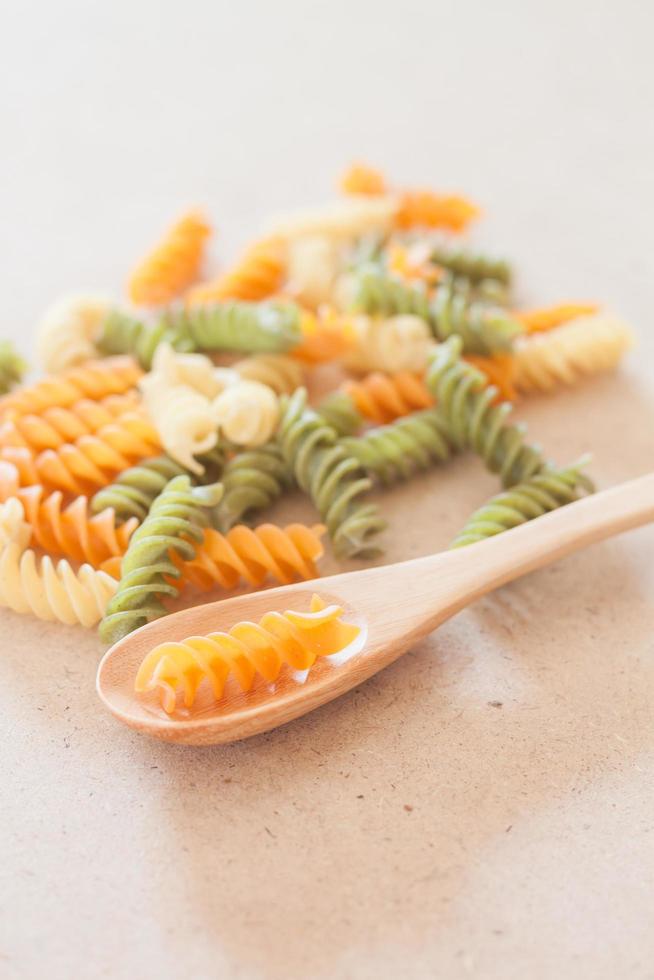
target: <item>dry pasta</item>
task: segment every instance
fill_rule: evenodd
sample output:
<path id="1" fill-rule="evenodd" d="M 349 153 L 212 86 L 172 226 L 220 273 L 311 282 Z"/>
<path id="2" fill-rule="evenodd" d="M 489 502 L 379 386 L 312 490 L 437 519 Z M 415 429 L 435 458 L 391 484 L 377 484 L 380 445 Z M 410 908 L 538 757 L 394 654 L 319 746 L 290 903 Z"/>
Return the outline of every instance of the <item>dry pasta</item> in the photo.
<path id="1" fill-rule="evenodd" d="M 96 400 L 115 394 L 122 394 L 135 386 L 142 374 L 141 370 L 131 357 L 117 357 L 87 363 L 69 370 L 58 376 L 47 377 L 33 385 L 19 389 L 0 398 L 0 419 L 12 416 L 41 413 L 44 409 L 55 406 L 66 408 L 83 398 L 90 398 Z"/>
<path id="2" fill-rule="evenodd" d="M 100 294 L 77 293 L 62 297 L 48 308 L 41 320 L 37 329 L 36 345 L 39 362 L 46 371 L 56 373 L 96 357 L 98 353 L 96 342 L 103 321 L 111 309 L 111 302 L 108 297 Z"/>
<path id="3" fill-rule="evenodd" d="M 536 391 L 548 392 L 559 386 L 575 384 L 586 376 L 614 369 L 634 343 L 634 333 L 629 325 L 615 316 L 600 313 L 593 315 L 580 317 L 540 335 L 526 338 L 515 348 L 515 386 L 520 392 L 530 393 Z"/>
<path id="4" fill-rule="evenodd" d="M 381 506 L 368 497 L 471 449 L 506 490 L 471 517 L 456 544 L 478 540 L 569 502 L 591 487 L 576 465 L 558 469 L 540 444 L 528 442 L 524 425 L 512 422 L 512 402 L 533 391 L 548 391 L 617 365 L 634 338 L 628 324 L 588 303 L 568 303 L 517 310 L 511 294 L 513 266 L 460 235 L 480 215 L 477 206 L 462 195 L 396 186 L 379 171 L 357 162 L 340 179 L 341 197 L 329 204 L 278 215 L 225 270 L 200 277 L 210 227 L 202 212 L 185 214 L 133 271 L 127 287 L 136 311 L 116 298 L 81 292 L 66 296 L 47 310 L 37 330 L 37 358 L 50 375 L 20 388 L 24 366 L 11 347 L 0 341 L 0 603 L 48 618 L 89 625 L 102 617 L 101 638 L 109 643 L 168 611 L 168 598 L 186 597 L 185 587 L 232 590 L 316 577 L 325 533 L 336 559 L 374 558 L 385 522 Z M 190 705 L 202 676 L 209 677 L 218 698 L 229 674 L 247 691 L 259 672 L 268 681 L 287 667 L 306 670 L 310 664 L 297 636 L 284 654 L 264 627 L 245 623 L 216 641 L 188 641 L 149 660 L 141 685 L 158 690 L 171 711 L 182 688 Z M 303 494 L 324 525 L 270 523 L 266 510 L 289 493 Z M 317 601 L 311 614 L 288 614 L 297 634 L 339 636 L 341 616 Z M 276 612 L 270 622 L 288 622 Z"/>
<path id="5" fill-rule="evenodd" d="M 40 619 L 61 622 L 69 625 L 80 624 L 89 628 L 99 621 L 117 587 L 117 581 L 102 571 L 97 571 L 89 565 L 83 565 L 76 573 L 64 558 L 55 565 L 48 554 L 38 561 L 33 550 L 27 548 L 31 533 L 30 526 L 24 521 L 22 503 L 16 498 L 11 498 L 0 506 L 0 604 L 19 613 L 30 613 Z"/>
<path id="6" fill-rule="evenodd" d="M 255 301 L 264 299 L 277 293 L 282 286 L 286 273 L 286 267 L 284 243 L 274 238 L 269 238 L 254 243 L 245 253 L 234 267 L 213 281 L 199 284 L 189 291 L 185 300 L 190 304 L 219 302 L 228 299 L 234 299 Z"/>
<path id="7" fill-rule="evenodd" d="M 155 374 L 142 379 L 141 386 L 145 407 L 156 430 L 162 447 L 177 462 L 192 473 L 201 474 L 204 469 L 196 457 L 208 452 L 216 446 L 218 439 L 217 425 L 210 400 L 187 385 L 180 384 L 169 385 L 166 379 Z"/>
<path id="8" fill-rule="evenodd" d="M 212 411 L 215 424 L 225 439 L 239 446 L 260 446 L 267 442 L 275 432 L 279 419 L 279 408 L 277 396 L 271 388 L 257 381 L 241 380 L 225 389 L 212 403 Z"/>
<path id="9" fill-rule="evenodd" d="M 250 691 L 258 674 L 268 683 L 276 682 L 284 666 L 299 671 L 309 670 L 318 658 L 339 655 L 349 648 L 354 655 L 356 642 L 362 635 L 361 627 L 343 621 L 343 607 L 326 603 L 314 594 L 308 612 L 267 612 L 258 624 L 243 622 L 231 627 L 228 632 L 216 632 L 203 637 L 191 637 L 181 642 L 162 643 L 147 654 L 138 671 L 134 689 L 139 693 L 156 691 L 166 712 L 172 713 L 176 707 L 178 691 L 182 693 L 184 707 L 193 707 L 199 686 L 205 680 L 209 681 L 213 698 L 216 702 L 223 697 L 228 676 L 232 675 L 242 691 Z"/>
<path id="10" fill-rule="evenodd" d="M 291 524 L 284 528 L 266 522 L 253 529 L 243 525 L 235 526 L 224 535 L 211 528 L 205 529 L 203 541 L 199 544 L 194 558 L 186 561 L 176 559 L 182 583 L 190 582 L 199 589 L 206 590 L 219 586 L 225 589 L 232 589 L 241 581 L 254 588 L 259 587 L 268 577 L 283 585 L 300 579 L 307 580 L 317 577 L 316 561 L 323 555 L 324 549 L 320 539 L 326 529 L 321 524 L 311 528 L 301 524 Z"/>
<path id="11" fill-rule="evenodd" d="M 130 298 L 136 305 L 155 306 L 170 302 L 197 279 L 203 258 L 205 243 L 210 233 L 210 228 L 202 213 L 191 211 L 184 215 L 171 227 L 153 250 L 137 265 L 129 279 L 128 288 Z"/>
<path id="12" fill-rule="evenodd" d="M 417 372 L 424 371 L 434 342 L 430 331 L 424 320 L 417 316 L 408 314 L 390 317 L 386 319 L 362 315 L 353 316 L 350 321 L 355 335 L 355 345 L 344 358 L 344 363 L 350 370 L 360 373 L 367 373 L 371 371 L 400 371 Z"/>

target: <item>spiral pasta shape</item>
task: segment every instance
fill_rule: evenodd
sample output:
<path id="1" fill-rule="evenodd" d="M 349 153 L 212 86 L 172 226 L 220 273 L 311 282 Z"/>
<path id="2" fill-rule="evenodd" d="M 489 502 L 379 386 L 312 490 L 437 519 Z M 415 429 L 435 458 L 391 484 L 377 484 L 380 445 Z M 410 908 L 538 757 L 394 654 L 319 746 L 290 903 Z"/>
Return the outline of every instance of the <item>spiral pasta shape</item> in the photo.
<path id="1" fill-rule="evenodd" d="M 138 395 L 132 391 L 122 395 L 111 395 L 97 401 L 89 399 L 81 399 L 65 409 L 55 406 L 45 409 L 39 414 L 30 414 L 20 415 L 0 423 L 0 446 L 21 446 L 36 452 L 46 449 L 57 449 L 65 443 L 74 441 L 82 436 L 92 434 L 122 415 L 134 410 L 138 410 Z"/>
<path id="2" fill-rule="evenodd" d="M 394 316 L 384 319 L 360 315 L 352 317 L 351 323 L 356 339 L 355 345 L 343 359 L 345 366 L 354 372 L 365 373 L 372 371 L 402 371 L 415 372 L 424 371 L 434 341 L 427 325 L 420 317 L 407 314 Z"/>
<path id="3" fill-rule="evenodd" d="M 403 371 L 390 374 L 375 372 L 370 373 L 358 381 L 350 380 L 344 382 L 343 389 L 352 400 L 357 410 L 366 418 L 379 424 L 385 424 L 415 411 L 431 407 L 434 401 L 421 376 L 408 371 Z"/>
<path id="4" fill-rule="evenodd" d="M 220 431 L 228 441 L 238 446 L 255 447 L 268 442 L 274 433 L 279 420 L 279 411 L 278 398 L 272 389 L 257 381 L 242 380 L 225 389 L 212 403 L 213 418 Z"/>
<path id="5" fill-rule="evenodd" d="M 160 345 L 169 344 L 174 350 L 182 352 L 193 352 L 196 346 L 183 316 L 171 314 L 159 317 L 155 322 L 145 322 L 124 311 L 113 308 L 102 321 L 96 341 L 97 349 L 106 355 L 131 354 L 146 371 L 151 369 L 154 357 Z"/>
<path id="6" fill-rule="evenodd" d="M 521 323 L 527 333 L 541 332 L 550 330 L 579 317 L 593 315 L 599 312 L 599 307 L 595 304 L 566 303 L 553 306 L 526 311 L 518 311 L 514 313 L 515 318 Z"/>
<path id="7" fill-rule="evenodd" d="M 197 211 L 188 211 L 171 227 L 158 244 L 135 268 L 128 281 L 128 291 L 131 301 L 138 305 L 156 306 L 168 303 L 182 292 L 197 279 L 204 254 L 205 244 L 211 232 L 211 228 L 202 214 Z"/>
<path id="8" fill-rule="evenodd" d="M 354 163 L 344 172 L 339 181 L 339 189 L 346 194 L 378 196 L 387 193 L 386 179 L 381 172 L 365 164 Z"/>
<path id="9" fill-rule="evenodd" d="M 308 364 L 316 364 L 336 360 L 343 357 L 356 346 L 356 334 L 350 322 L 345 318 L 329 313 L 317 317 L 305 312 L 301 319 L 301 341 L 292 349 L 292 356 Z"/>
<path id="10" fill-rule="evenodd" d="M 410 283 L 397 276 L 388 274 L 374 262 L 361 265 L 354 273 L 349 283 L 343 283 L 343 292 L 351 294 L 349 298 L 344 296 L 345 303 L 353 309 L 364 313 L 391 316 L 402 314 L 413 314 L 430 324 L 431 318 L 430 295 L 424 283 L 420 282 Z"/>
<path id="11" fill-rule="evenodd" d="M 53 406 L 66 408 L 83 398 L 98 400 L 114 394 L 122 394 L 134 387 L 143 373 L 129 356 L 88 362 L 82 366 L 71 369 L 58 376 L 47 377 L 34 385 L 22 388 L 0 398 L 0 418 L 28 414 L 38 414 Z"/>
<path id="12" fill-rule="evenodd" d="M 190 388 L 203 397 L 213 399 L 223 391 L 225 387 L 238 381 L 238 376 L 230 369 L 216 367 L 210 359 L 202 354 L 176 352 L 169 343 L 165 342 L 158 347 L 152 362 L 152 368 L 145 382 L 146 387 L 154 377 L 171 387 L 182 385 Z"/>
<path id="13" fill-rule="evenodd" d="M 0 340 L 0 396 L 4 395 L 12 389 L 15 385 L 19 384 L 26 370 L 26 365 L 22 358 L 18 355 L 9 341 L 5 340 Z"/>
<path id="14" fill-rule="evenodd" d="M 328 605 L 314 594 L 308 613 L 291 611 L 266 613 L 258 624 L 247 622 L 238 623 L 226 632 L 217 632 L 202 636 L 190 637 L 181 642 L 167 642 L 158 645 L 146 655 L 140 666 L 135 683 L 136 693 L 157 692 L 164 710 L 169 714 L 175 711 L 178 691 L 183 692 L 183 702 L 187 709 L 193 707 L 200 684 L 206 680 L 210 683 L 214 701 L 219 701 L 223 696 L 228 677 L 232 675 L 243 692 L 250 691 L 258 674 L 269 684 L 277 680 L 284 665 L 296 671 L 305 671 L 312 667 L 319 657 L 332 656 L 346 652 L 352 655 L 361 648 L 364 635 L 362 628 L 342 620 L 344 609 L 335 605 Z"/>
<path id="15" fill-rule="evenodd" d="M 438 346 L 432 356 L 426 379 L 429 388 L 435 398 L 446 424 L 450 441 L 458 450 L 471 449 L 479 455 L 491 472 L 499 473 L 505 488 L 519 483 L 542 471 L 547 466 L 540 448 L 526 443 L 524 427 L 507 424 L 507 417 L 511 411 L 510 403 L 494 404 L 497 391 L 476 368 L 461 359 L 461 339 L 453 336 L 445 343 Z"/>
<path id="16" fill-rule="evenodd" d="M 371 429 L 358 437 L 346 437 L 341 440 L 342 447 L 361 464 L 368 474 L 375 477 L 386 486 L 405 480 L 435 464 L 443 463 L 449 459 L 456 448 L 450 439 L 447 425 L 436 409 L 430 408 L 398 419 L 386 425 Z"/>
<path id="17" fill-rule="evenodd" d="M 161 445 L 169 456 L 191 473 L 198 474 L 202 472 L 202 464 L 195 458 L 213 449 L 218 441 L 217 425 L 210 400 L 187 385 L 169 385 L 165 378 L 150 373 L 141 383 L 144 404 Z"/>
<path id="18" fill-rule="evenodd" d="M 548 469 L 495 496 L 472 515 L 450 547 L 456 548 L 475 543 L 515 527 L 576 500 L 585 492 L 592 493 L 594 489 L 592 481 L 580 471 L 583 461 L 559 470 Z"/>
<path id="19" fill-rule="evenodd" d="M 462 276 L 474 283 L 478 283 L 484 280 L 493 280 L 508 286 L 511 282 L 512 274 L 511 266 L 505 259 L 501 259 L 459 248 L 454 249 L 444 244 L 438 244 L 430 246 L 430 259 L 438 265 L 449 270 L 457 275 Z"/>
<path id="20" fill-rule="evenodd" d="M 363 504 L 359 498 L 373 486 L 358 461 L 350 455 L 339 441 L 336 432 L 314 411 L 306 406 L 306 390 L 299 389 L 294 395 L 282 400 L 282 415 L 279 431 L 279 441 L 286 460 L 292 468 L 299 486 L 309 494 L 326 525 L 338 557 L 372 556 L 378 553 L 378 549 L 372 544 L 372 540 L 386 525 L 373 504 Z"/>
<path id="21" fill-rule="evenodd" d="M 47 372 L 57 373 L 98 356 L 98 351 L 95 341 L 100 331 L 101 326 L 111 307 L 110 301 L 106 296 L 97 294 L 75 293 L 61 298 L 51 305 L 42 318 L 37 328 L 36 346 L 38 359 Z"/>
<path id="22" fill-rule="evenodd" d="M 398 210 L 398 199 L 391 195 L 368 197 L 361 195 L 339 201 L 278 216 L 271 221 L 269 227 L 270 233 L 286 240 L 312 236 L 324 236 L 337 241 L 353 240 L 366 235 L 385 235 L 390 232 L 394 224 Z"/>
<path id="23" fill-rule="evenodd" d="M 398 209 L 395 216 L 396 226 L 405 230 L 421 227 L 433 229 L 440 228 L 455 232 L 459 232 L 465 229 L 469 223 L 480 215 L 480 209 L 465 197 L 454 195 L 442 195 L 427 191 L 405 191 L 401 196 Z"/>
<path id="24" fill-rule="evenodd" d="M 338 435 L 353 435 L 363 426 L 364 419 L 357 409 L 351 397 L 344 391 L 336 391 L 325 397 L 316 408 L 318 412 L 328 425 L 335 430 Z"/>
<path id="25" fill-rule="evenodd" d="M 284 528 L 267 523 L 253 529 L 243 525 L 234 526 L 225 536 L 212 528 L 206 529 L 203 541 L 198 546 L 195 557 L 189 561 L 175 560 L 183 583 L 190 583 L 202 590 L 209 590 L 217 586 L 230 590 L 242 581 L 254 588 L 259 587 L 268 577 L 283 585 L 299 580 L 309 580 L 317 577 L 316 561 L 325 553 L 320 539 L 325 529 L 321 524 L 310 528 L 301 524 L 291 524 Z"/>
<path id="26" fill-rule="evenodd" d="M 581 317 L 543 334 L 527 338 L 515 348 L 515 386 L 520 392 L 529 393 L 537 391 L 548 392 L 561 385 L 573 385 L 587 376 L 614 369 L 634 343 L 634 332 L 628 324 L 614 316 L 607 314 L 598 314 L 593 316 Z"/>
<path id="27" fill-rule="evenodd" d="M 128 413 L 100 428 L 96 434 L 82 436 L 73 443 L 66 443 L 53 450 L 47 449 L 35 455 L 25 448 L 8 446 L 0 448 L 0 459 L 13 463 L 19 469 L 21 485 L 41 484 L 48 490 L 62 490 L 76 495 L 91 492 L 107 483 L 113 475 L 129 467 L 138 459 L 154 455 L 161 445 L 155 429 L 139 412 Z"/>
<path id="28" fill-rule="evenodd" d="M 116 591 L 117 581 L 104 572 L 95 570 L 86 563 L 76 573 L 64 558 L 55 565 L 47 554 L 38 563 L 34 551 L 26 549 L 32 531 L 25 522 L 22 503 L 16 498 L 11 498 L 0 506 L 0 605 L 19 613 L 30 613 L 41 619 L 91 627 L 101 618 L 108 602 Z"/>
<path id="29" fill-rule="evenodd" d="M 140 524 L 146 517 L 155 499 L 164 489 L 167 483 L 176 476 L 189 475 L 186 469 L 166 454 L 141 461 L 138 465 L 123 471 L 114 482 L 98 491 L 91 500 L 91 509 L 94 514 L 101 515 L 109 509 L 114 513 L 116 522 L 121 523 L 134 519 Z M 201 475 L 192 474 L 192 482 L 205 483 L 212 483 L 220 476 L 224 463 L 224 449 L 219 445 L 197 459 L 203 470 Z M 0 478 L 0 493 L 3 483 Z"/>
<path id="30" fill-rule="evenodd" d="M 321 235 L 312 235 L 293 239 L 288 246 L 288 292 L 304 305 L 315 309 L 330 301 L 334 285 L 342 264 L 342 250 L 338 242 L 327 236 Z"/>
<path id="31" fill-rule="evenodd" d="M 195 350 L 216 351 L 230 351 L 244 353 L 278 353 L 287 351 L 297 346 L 300 339 L 300 316 L 298 307 L 294 303 L 265 301 L 260 303 L 250 303 L 238 301 L 231 301 L 223 303 L 191 306 L 178 319 L 191 339 Z"/>
<path id="32" fill-rule="evenodd" d="M 254 301 L 263 300 L 277 293 L 283 285 L 286 269 L 286 264 L 283 243 L 273 237 L 253 243 L 236 265 L 213 281 L 199 284 L 191 289 L 186 296 L 186 302 L 191 305 L 218 302 L 230 299 Z"/>
<path id="33" fill-rule="evenodd" d="M 160 596 L 178 594 L 178 588 L 169 580 L 179 578 L 179 572 L 171 557 L 175 554 L 185 560 L 195 557 L 196 543 L 203 540 L 203 530 L 209 522 L 208 511 L 218 503 L 222 490 L 219 484 L 193 488 L 187 475 L 173 478 L 155 500 L 145 521 L 133 534 L 121 566 L 121 577 L 116 594 L 108 605 L 100 627 L 100 636 L 104 642 L 113 643 L 138 627 L 167 613 Z"/>
<path id="34" fill-rule="evenodd" d="M 301 365 L 290 356 L 281 354 L 254 354 L 233 364 L 232 369 L 242 380 L 256 381 L 267 386 L 277 394 L 290 394 L 303 383 L 303 370 Z"/>
<path id="35" fill-rule="evenodd" d="M 249 518 L 253 512 L 265 509 L 281 496 L 283 492 L 293 485 L 293 475 L 290 467 L 284 458 L 280 447 L 274 439 L 265 445 L 250 449 L 240 451 L 226 463 L 222 475 L 223 496 L 215 511 L 214 518 L 215 526 L 225 532 L 245 518 Z"/>
<path id="36" fill-rule="evenodd" d="M 370 266 L 359 271 L 357 277 L 358 283 L 353 306 L 368 313 L 390 314 L 409 313 L 420 317 L 428 323 L 437 339 L 443 341 L 455 334 L 462 338 L 465 352 L 486 355 L 511 349 L 515 339 L 522 331 L 521 325 L 504 311 L 490 308 L 482 303 L 471 301 L 451 283 L 442 283 L 430 296 L 422 283 L 410 284 L 388 275 L 378 268 Z"/>
<path id="37" fill-rule="evenodd" d="M 497 390 L 499 400 L 510 401 L 515 401 L 518 396 L 515 384 L 516 378 L 516 362 L 514 354 L 503 354 L 499 353 L 489 357 L 470 355 L 466 355 L 465 360 L 484 374 L 489 384 L 493 385 Z"/>
<path id="38" fill-rule="evenodd" d="M 11 496 L 18 498 L 24 509 L 24 519 L 32 529 L 32 542 L 51 554 L 61 555 L 78 562 L 85 562 L 97 569 L 110 558 L 122 556 L 126 550 L 129 539 L 138 522 L 132 519 L 124 523 L 119 527 L 113 510 L 107 509 L 93 515 L 89 513 L 89 500 L 83 496 L 77 497 L 67 506 L 63 507 L 63 496 L 59 490 L 48 495 L 42 486 L 36 485 L 20 488 L 13 479 L 12 493 L 8 493 L 8 481 L 0 478 L 0 499 L 4 500 Z"/>

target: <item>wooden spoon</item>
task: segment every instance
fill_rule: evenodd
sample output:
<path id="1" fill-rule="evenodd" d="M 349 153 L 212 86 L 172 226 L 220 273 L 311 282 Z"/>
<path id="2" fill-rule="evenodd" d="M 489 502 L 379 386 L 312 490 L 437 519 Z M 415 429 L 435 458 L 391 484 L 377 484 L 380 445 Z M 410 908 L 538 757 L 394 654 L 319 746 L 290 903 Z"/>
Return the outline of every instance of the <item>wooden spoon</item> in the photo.
<path id="1" fill-rule="evenodd" d="M 168 741 L 202 745 L 239 740 L 287 723 L 348 691 L 398 658 L 413 644 L 477 598 L 529 572 L 612 535 L 654 521 L 654 473 L 571 504 L 521 526 L 474 545 L 436 555 L 259 592 L 194 607 L 150 623 L 115 644 L 105 655 L 98 669 L 97 689 L 101 699 L 116 717 L 138 731 Z M 157 644 L 228 629 L 238 621 L 260 619 L 268 610 L 307 610 L 313 592 L 344 607 L 346 620 L 358 623 L 368 631 L 363 650 L 338 667 L 319 660 L 302 683 L 283 670 L 273 689 L 261 682 L 249 692 L 229 694 L 218 703 L 201 687 L 193 711 L 177 710 L 173 716 L 166 715 L 154 695 L 135 695 L 133 682 L 143 657 Z"/>

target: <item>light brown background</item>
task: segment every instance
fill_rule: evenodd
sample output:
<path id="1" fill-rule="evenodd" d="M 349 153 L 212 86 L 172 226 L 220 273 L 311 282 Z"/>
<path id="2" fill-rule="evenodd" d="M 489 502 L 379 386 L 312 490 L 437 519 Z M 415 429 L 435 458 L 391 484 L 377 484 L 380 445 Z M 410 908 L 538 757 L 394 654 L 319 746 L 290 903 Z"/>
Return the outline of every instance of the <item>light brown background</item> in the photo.
<path id="1" fill-rule="evenodd" d="M 92 633 L 42 624 L 5 612 L 0 615 L 0 764 L 2 768 L 0 976 L 11 978 L 249 978 L 642 978 L 653 977 L 654 793 L 654 528 L 594 548 L 486 598 L 361 689 L 285 729 L 232 747 L 176 748 L 136 737 L 102 712 L 92 689 L 101 646 Z M 265 211 L 326 196 L 336 171 L 355 154 L 384 166 L 399 180 L 465 190 L 482 201 L 489 216 L 479 239 L 516 258 L 524 301 L 597 298 L 629 317 L 640 329 L 640 347 L 619 375 L 519 409 L 534 435 L 563 463 L 590 447 L 601 486 L 654 468 L 654 342 L 652 338 L 652 7 L 641 0 L 618 3 L 400 3 L 242 3 L 227 12 L 217 3 L 65 3 L 22 4 L 4 40 L 5 150 L 1 159 L 4 328 L 26 350 L 38 311 L 64 288 L 104 287 L 117 291 L 131 261 L 180 207 L 196 202 L 209 204 L 219 226 L 221 255 L 252 233 Z M 496 487 L 472 458 L 383 498 L 390 521 L 388 561 L 444 547 L 469 512 Z"/>

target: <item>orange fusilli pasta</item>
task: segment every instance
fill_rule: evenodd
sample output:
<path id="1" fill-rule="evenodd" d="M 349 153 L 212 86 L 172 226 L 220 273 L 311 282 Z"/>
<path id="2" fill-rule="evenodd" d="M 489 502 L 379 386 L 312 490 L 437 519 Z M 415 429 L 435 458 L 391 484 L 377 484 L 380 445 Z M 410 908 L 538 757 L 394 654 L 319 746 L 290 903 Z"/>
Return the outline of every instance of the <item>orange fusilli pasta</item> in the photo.
<path id="1" fill-rule="evenodd" d="M 443 195 L 427 191 L 406 191 L 401 196 L 399 209 L 396 216 L 396 226 L 404 230 L 419 227 L 435 229 L 440 228 L 455 232 L 462 231 L 471 221 L 479 216 L 480 212 L 478 207 L 464 197 L 453 195 Z"/>
<path id="2" fill-rule="evenodd" d="M 190 211 L 175 223 L 168 231 L 160 242 L 136 267 L 129 279 L 128 290 L 131 301 L 138 305 L 151 306 L 166 304 L 179 295 L 197 279 L 203 258 L 205 244 L 211 229 L 201 212 Z"/>
<path id="3" fill-rule="evenodd" d="M 92 434 L 114 419 L 135 408 L 139 400 L 138 394 L 133 391 L 122 395 L 112 395 L 98 401 L 84 398 L 67 408 L 55 406 L 46 409 L 40 414 L 28 414 L 8 419 L 0 424 L 0 446 L 12 445 L 25 447 L 37 452 L 46 449 L 55 449 L 67 442 L 72 442 L 84 435 Z"/>
<path id="4" fill-rule="evenodd" d="M 62 490 L 77 495 L 92 492 L 107 484 L 117 474 L 131 466 L 138 460 L 154 455 L 160 451 L 161 446 L 155 428 L 140 413 L 129 413 L 99 429 L 96 434 L 83 436 L 73 443 L 66 443 L 53 450 L 47 449 L 35 455 L 27 448 L 7 446 L 0 449 L 0 459 L 14 464 L 18 471 L 20 486 L 41 484 L 48 490 Z"/>
<path id="5" fill-rule="evenodd" d="M 379 372 L 373 372 L 358 381 L 349 380 L 343 384 L 343 388 L 352 399 L 357 410 L 366 418 L 379 424 L 386 424 L 398 418 L 433 405 L 433 398 L 420 375 L 409 372 L 400 372 L 393 374 L 386 374 Z"/>
<path id="6" fill-rule="evenodd" d="M 185 298 L 190 305 L 218 302 L 230 299 L 257 301 L 271 296 L 280 290 L 284 282 L 286 266 L 283 243 L 273 237 L 254 243 L 244 254 L 239 262 L 231 269 L 212 281 L 199 284 L 189 291 Z"/>
<path id="7" fill-rule="evenodd" d="M 90 514 L 88 498 L 80 496 L 67 506 L 63 507 L 63 495 L 58 490 L 48 495 L 41 485 L 20 487 L 15 469 L 4 463 L 0 463 L 0 503 L 14 496 L 21 501 L 24 509 L 24 518 L 32 530 L 32 543 L 52 554 L 64 556 L 79 562 L 86 562 L 96 569 L 113 556 L 123 556 L 130 537 L 139 522 L 134 517 L 118 527 L 113 510 L 107 509 L 96 515 Z"/>
<path id="8" fill-rule="evenodd" d="M 516 363 L 513 354 L 497 354 L 490 357 L 466 355 L 464 359 L 483 372 L 488 379 L 489 383 L 497 387 L 499 394 L 499 399 L 505 401 L 516 401 L 517 393 L 515 385 L 516 373 Z"/>
<path id="9" fill-rule="evenodd" d="M 175 710 L 178 691 L 182 692 L 184 704 L 188 709 L 193 706 L 199 686 L 206 678 L 210 683 L 214 701 L 222 698 L 228 677 L 232 674 L 242 691 L 250 691 L 258 674 L 268 683 L 276 681 L 284 665 L 296 671 L 305 671 L 312 667 L 318 658 L 348 652 L 351 656 L 361 648 L 365 635 L 361 627 L 342 621 L 343 609 L 336 605 L 328 605 L 314 594 L 308 613 L 291 611 L 266 613 L 258 624 L 248 622 L 238 623 L 227 631 L 189 638 L 181 642 L 161 643 L 147 654 L 139 668 L 134 689 L 139 693 L 156 691 L 165 710 L 170 714 Z"/>
<path id="10" fill-rule="evenodd" d="M 98 400 L 110 395 L 123 394 L 134 387 L 142 375 L 142 371 L 131 357 L 120 356 L 96 361 L 92 361 L 64 372 L 60 375 L 47 377 L 33 385 L 18 389 L 0 399 L 0 419 L 12 416 L 41 413 L 46 409 L 54 406 L 66 408 L 83 398 Z"/>
<path id="11" fill-rule="evenodd" d="M 350 323 L 345 319 L 332 314 L 327 314 L 319 317 L 307 312 L 302 317 L 301 322 L 302 342 L 290 353 L 296 358 L 310 364 L 336 360 L 352 349 L 355 342 L 355 334 Z"/>
<path id="12" fill-rule="evenodd" d="M 348 194 L 360 194 L 374 196 L 386 194 L 388 190 L 384 175 L 378 170 L 361 163 L 353 163 L 340 178 L 339 185 L 340 190 Z"/>
<path id="13" fill-rule="evenodd" d="M 258 587 L 269 577 L 283 585 L 298 580 L 307 580 L 317 577 L 316 562 L 325 551 L 320 539 L 326 529 L 320 524 L 310 528 L 301 524 L 291 524 L 284 528 L 267 523 L 253 529 L 243 525 L 236 525 L 225 536 L 213 529 L 207 529 L 193 559 L 189 561 L 176 560 L 183 582 L 188 582 L 203 590 L 210 589 L 218 585 L 225 589 L 232 589 L 242 580 L 252 587 Z"/>
<path id="14" fill-rule="evenodd" d="M 517 320 L 523 324 L 525 331 L 529 333 L 546 331 L 557 327 L 581 316 L 593 315 L 598 312 L 599 308 L 596 304 L 566 303 L 552 306 L 525 311 L 517 311 L 514 315 Z"/>

